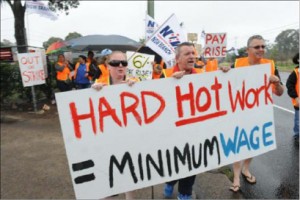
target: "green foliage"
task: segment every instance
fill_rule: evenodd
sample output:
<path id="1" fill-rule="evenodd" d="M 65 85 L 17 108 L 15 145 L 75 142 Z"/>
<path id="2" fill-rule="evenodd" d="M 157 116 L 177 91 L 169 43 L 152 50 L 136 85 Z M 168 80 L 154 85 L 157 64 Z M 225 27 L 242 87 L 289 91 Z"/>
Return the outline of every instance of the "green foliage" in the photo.
<path id="1" fill-rule="evenodd" d="M 79 6 L 80 2 L 79 0 L 71 0 L 65 1 L 49 0 L 48 5 L 50 10 L 54 11 L 57 12 L 55 11 L 60 11 L 65 12 L 66 16 L 67 15 L 69 14 L 69 10 L 72 8 L 77 8 Z"/>
<path id="2" fill-rule="evenodd" d="M 52 37 L 47 40 L 49 41 L 43 42 L 43 46 L 46 50 L 52 43 L 59 41 L 63 41 L 63 39 L 56 37 Z"/>
<path id="3" fill-rule="evenodd" d="M 299 29 L 297 30 L 293 29 L 290 29 L 283 31 L 277 36 L 275 40 L 276 44 L 276 47 L 278 51 L 279 56 L 279 60 L 286 60 L 292 57 L 295 53 L 299 52 Z"/>
<path id="4" fill-rule="evenodd" d="M 71 32 L 73 33 L 69 33 L 65 38 L 65 41 L 71 40 L 72 39 L 82 37 L 82 35 L 81 34 L 76 32 Z"/>

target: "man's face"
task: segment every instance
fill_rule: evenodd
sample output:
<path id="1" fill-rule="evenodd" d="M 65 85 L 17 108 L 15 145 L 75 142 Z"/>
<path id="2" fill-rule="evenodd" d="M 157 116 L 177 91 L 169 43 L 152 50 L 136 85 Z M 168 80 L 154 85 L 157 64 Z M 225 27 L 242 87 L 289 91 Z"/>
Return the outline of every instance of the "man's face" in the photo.
<path id="1" fill-rule="evenodd" d="M 265 42 L 263 40 L 255 39 L 253 40 L 252 40 L 248 48 L 247 49 L 248 57 L 256 60 L 260 59 L 264 57 L 265 49 Z"/>
<path id="2" fill-rule="evenodd" d="M 181 71 L 182 70 L 188 70 L 193 68 L 195 63 L 195 54 L 193 46 L 182 46 L 179 53 L 178 58 L 177 56 L 176 60 Z"/>

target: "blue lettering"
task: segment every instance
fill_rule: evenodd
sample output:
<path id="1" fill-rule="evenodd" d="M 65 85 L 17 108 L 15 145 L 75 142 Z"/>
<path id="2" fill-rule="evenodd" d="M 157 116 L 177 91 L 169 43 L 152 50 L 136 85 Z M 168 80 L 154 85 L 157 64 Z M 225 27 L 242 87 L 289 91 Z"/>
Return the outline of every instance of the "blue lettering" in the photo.
<path id="1" fill-rule="evenodd" d="M 164 35 L 162 36 L 164 37 L 170 34 L 175 33 L 169 28 L 171 27 L 167 26 L 163 28 L 160 32 L 160 34 Z"/>
<path id="2" fill-rule="evenodd" d="M 264 146 L 268 146 L 273 144 L 274 142 L 273 140 L 267 141 L 267 138 L 273 135 L 272 134 L 271 132 L 266 132 L 266 128 L 270 127 L 271 125 L 272 127 L 272 122 L 268 122 L 264 124 L 263 127 L 263 142 Z"/>
<path id="3" fill-rule="evenodd" d="M 180 43 L 180 41 L 176 41 L 174 42 L 170 42 L 170 43 L 175 49 Z"/>
<path id="4" fill-rule="evenodd" d="M 249 142 L 247 136 L 246 131 L 243 129 L 242 129 L 240 134 L 238 146 L 237 151 L 238 154 L 239 152 L 241 147 L 245 145 L 247 145 L 248 150 L 250 150 Z M 241 139 L 245 138 L 244 139 L 244 140 Z"/>
<path id="5" fill-rule="evenodd" d="M 259 149 L 259 139 L 257 136 L 255 139 L 256 139 L 256 143 L 254 143 L 254 132 L 257 131 L 259 131 L 259 127 L 257 126 L 255 126 L 252 130 L 250 134 L 250 142 L 252 149 L 257 150 L 255 149 Z"/>
<path id="6" fill-rule="evenodd" d="M 149 21 L 147 26 L 150 27 L 154 27 L 155 23 L 154 21 Z"/>
<path id="7" fill-rule="evenodd" d="M 237 127 L 236 126 L 234 138 L 234 142 L 229 138 L 228 137 L 228 142 L 226 143 L 225 139 L 222 133 L 220 133 L 221 143 L 226 157 L 228 157 L 230 153 L 231 150 L 235 155 L 236 151 L 236 147 L 238 131 L 239 128 Z"/>

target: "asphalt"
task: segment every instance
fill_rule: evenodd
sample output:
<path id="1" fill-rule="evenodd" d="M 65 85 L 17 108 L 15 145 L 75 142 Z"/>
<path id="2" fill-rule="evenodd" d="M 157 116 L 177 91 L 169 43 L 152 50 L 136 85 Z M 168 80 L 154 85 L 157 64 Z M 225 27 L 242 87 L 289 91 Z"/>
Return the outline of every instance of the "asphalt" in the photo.
<path id="1" fill-rule="evenodd" d="M 197 175 L 196 178 L 193 190 L 192 198 L 195 199 L 245 199 L 242 193 L 242 188 L 240 192 L 236 193 L 231 192 L 229 189 L 231 182 L 227 176 L 221 172 L 217 170 L 214 170 L 206 172 Z M 164 184 L 154 186 L 141 189 L 135 191 L 134 198 L 137 199 L 164 199 L 163 192 L 164 188 Z M 126 194 L 120 194 L 108 199 L 124 199 Z M 173 197 L 171 199 L 177 199 L 177 183 L 174 189 Z"/>

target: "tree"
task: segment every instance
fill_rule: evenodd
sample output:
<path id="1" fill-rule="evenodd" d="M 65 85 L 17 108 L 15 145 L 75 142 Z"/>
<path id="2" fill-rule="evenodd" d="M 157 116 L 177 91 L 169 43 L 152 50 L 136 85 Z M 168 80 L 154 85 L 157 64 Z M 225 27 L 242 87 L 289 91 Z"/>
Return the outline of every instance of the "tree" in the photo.
<path id="1" fill-rule="evenodd" d="M 47 40 L 49 41 L 43 42 L 43 46 L 46 50 L 52 43 L 59 41 L 63 41 L 63 39 L 56 37 L 52 37 Z"/>
<path id="2" fill-rule="evenodd" d="M 276 47 L 281 58 L 282 61 L 282 59 L 287 60 L 287 59 L 292 57 L 295 53 L 299 52 L 299 28 L 298 30 L 292 29 L 288 29 L 284 31 L 283 31 L 276 37 L 275 41 L 276 43 Z"/>
<path id="3" fill-rule="evenodd" d="M 69 33 L 65 38 L 65 41 L 71 40 L 72 39 L 82 37 L 82 35 L 81 34 L 76 32 L 71 32 L 73 33 Z"/>
<path id="4" fill-rule="evenodd" d="M 0 0 L 0 5 L 4 2 L 6 2 L 10 7 L 13 13 L 15 20 L 14 26 L 15 32 L 15 37 L 18 48 L 18 52 L 21 53 L 27 52 L 26 36 L 25 25 L 25 18 L 26 4 L 22 5 L 22 4 L 21 0 Z M 48 0 L 48 4 L 49 8 L 53 11 L 64 11 L 68 16 L 70 8 L 77 8 L 79 4 L 79 0 L 58 1 L 56 0 Z"/>
<path id="5" fill-rule="evenodd" d="M 3 39 L 2 43 L 1 41 L 1 46 L 11 46 L 16 45 L 10 41 L 6 39 Z"/>

